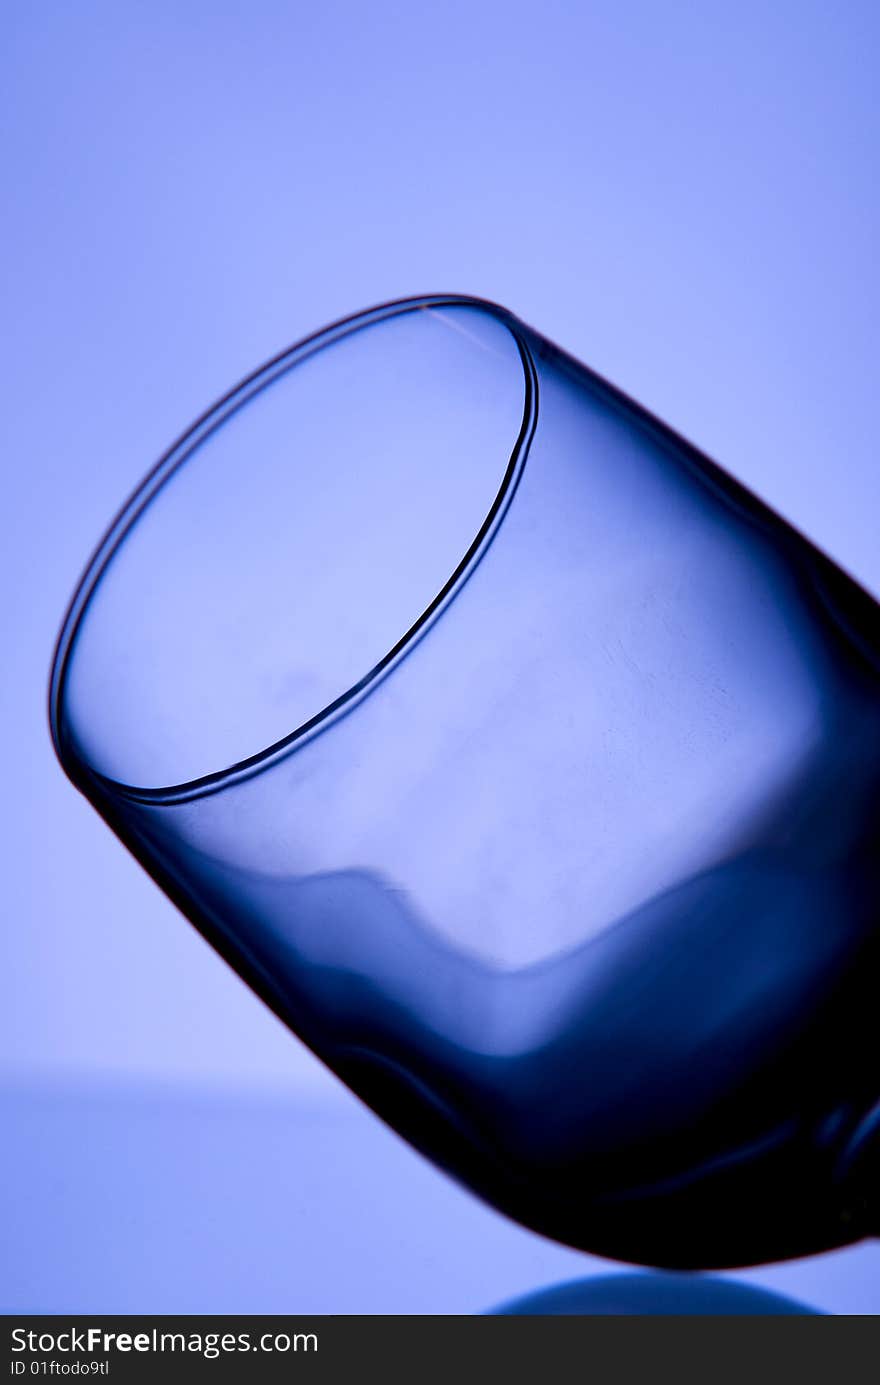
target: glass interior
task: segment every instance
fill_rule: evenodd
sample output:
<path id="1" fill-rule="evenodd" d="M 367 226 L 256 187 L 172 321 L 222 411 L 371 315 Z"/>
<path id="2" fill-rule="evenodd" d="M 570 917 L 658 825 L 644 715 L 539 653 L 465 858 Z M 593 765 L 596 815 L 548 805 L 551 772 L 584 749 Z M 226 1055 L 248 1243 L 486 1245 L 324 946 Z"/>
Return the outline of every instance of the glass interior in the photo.
<path id="1" fill-rule="evenodd" d="M 147 789 L 184 784 L 232 767 L 289 737 L 357 690 L 407 639 L 474 558 L 510 472 L 523 424 L 527 389 L 520 349 L 505 320 L 477 307 L 453 304 L 414 307 L 328 335 L 267 370 L 184 442 L 149 504 L 135 511 L 105 563 L 80 619 L 65 670 L 64 733 L 79 758 L 107 779 Z"/>

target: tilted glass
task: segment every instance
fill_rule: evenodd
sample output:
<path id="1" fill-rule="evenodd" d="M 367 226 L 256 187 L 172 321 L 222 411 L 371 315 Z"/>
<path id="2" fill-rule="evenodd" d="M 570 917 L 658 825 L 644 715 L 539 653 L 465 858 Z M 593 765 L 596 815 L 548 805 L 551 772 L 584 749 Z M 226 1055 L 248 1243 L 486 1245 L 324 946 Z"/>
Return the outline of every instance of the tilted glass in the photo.
<path id="1" fill-rule="evenodd" d="M 66 772 L 192 922 L 304 1041 L 382 1117 L 443 1168 L 522 1223 L 571 1244 L 626 1260 L 664 1266 L 724 1266 L 817 1251 L 876 1231 L 876 994 L 880 963 L 880 607 L 834 564 L 734 480 L 636 404 L 501 309 L 477 300 L 438 296 L 388 305 L 338 324 L 270 362 L 219 403 L 167 455 L 120 514 L 87 570 L 61 633 L 51 684 L 52 735 Z"/>

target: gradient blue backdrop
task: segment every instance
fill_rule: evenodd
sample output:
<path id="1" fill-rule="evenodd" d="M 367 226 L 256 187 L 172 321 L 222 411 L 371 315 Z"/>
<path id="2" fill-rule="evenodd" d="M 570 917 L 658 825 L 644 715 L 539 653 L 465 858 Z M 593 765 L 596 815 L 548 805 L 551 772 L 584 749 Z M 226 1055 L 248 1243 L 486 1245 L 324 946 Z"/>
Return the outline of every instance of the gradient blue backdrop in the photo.
<path id="1" fill-rule="evenodd" d="M 653 409 L 770 501 L 876 593 L 880 588 L 875 392 L 879 311 L 876 62 L 880 8 L 865 3 L 524 3 L 497 0 L 427 5 L 330 3 L 6 2 L 0 58 L 4 208 L 4 508 L 2 520 L 4 798 L 0 810 L 3 889 L 0 1073 L 10 1127 L 0 1160 L 12 1252 L 3 1268 L 0 1307 L 475 1312 L 514 1294 L 602 1267 L 512 1228 L 442 1180 L 367 1116 L 239 983 L 136 867 L 56 767 L 45 728 L 44 689 L 55 630 L 80 568 L 112 512 L 168 442 L 213 398 L 267 356 L 335 317 L 387 298 L 443 289 L 500 300 Z M 872 1247 L 747 1276 L 837 1311 L 880 1312 L 880 1254 Z"/>

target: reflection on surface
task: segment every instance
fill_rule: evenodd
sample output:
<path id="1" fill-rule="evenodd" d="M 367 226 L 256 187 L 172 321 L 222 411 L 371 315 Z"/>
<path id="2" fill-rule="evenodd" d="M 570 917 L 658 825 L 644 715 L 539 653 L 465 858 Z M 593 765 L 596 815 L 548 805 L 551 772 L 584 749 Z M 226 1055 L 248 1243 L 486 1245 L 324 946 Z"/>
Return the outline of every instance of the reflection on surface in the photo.
<path id="1" fill-rule="evenodd" d="M 605 1274 L 603 1263 L 535 1236 L 492 1212 L 430 1166 L 344 1092 L 315 1104 L 290 1095 L 131 1084 L 110 1087 L 0 1087 L 0 1116 L 5 1134 L 0 1148 L 0 1310 L 9 1313 L 203 1313 L 472 1314 L 513 1302 L 539 1285 L 564 1285 Z M 880 1245 L 873 1243 L 825 1257 L 769 1267 L 737 1277 L 773 1290 L 780 1290 L 833 1314 L 875 1314 L 880 1308 Z"/>
<path id="2" fill-rule="evenodd" d="M 637 1273 L 610 1275 L 571 1281 L 539 1290 L 516 1299 L 492 1311 L 495 1315 L 814 1315 L 820 1311 L 782 1295 L 727 1279 L 683 1274 Z"/>

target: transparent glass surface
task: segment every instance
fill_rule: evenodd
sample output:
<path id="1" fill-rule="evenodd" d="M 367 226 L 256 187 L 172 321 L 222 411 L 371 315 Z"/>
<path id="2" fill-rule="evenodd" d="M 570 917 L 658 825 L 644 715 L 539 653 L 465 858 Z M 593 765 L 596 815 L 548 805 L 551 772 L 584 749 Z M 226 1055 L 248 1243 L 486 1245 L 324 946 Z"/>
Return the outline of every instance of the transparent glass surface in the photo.
<path id="1" fill-rule="evenodd" d="M 66 772 L 186 915 L 305 1042 L 384 1119 L 448 1172 L 525 1225 L 573 1245 L 629 1261 L 669 1267 L 724 1266 L 809 1253 L 876 1231 L 877 979 L 880 972 L 880 607 L 830 561 L 720 469 L 638 406 L 497 306 L 439 296 L 389 305 L 336 325 L 271 362 L 226 397 L 171 450 L 121 513 L 87 570 L 61 633 L 52 679 L 50 720 Z"/>

